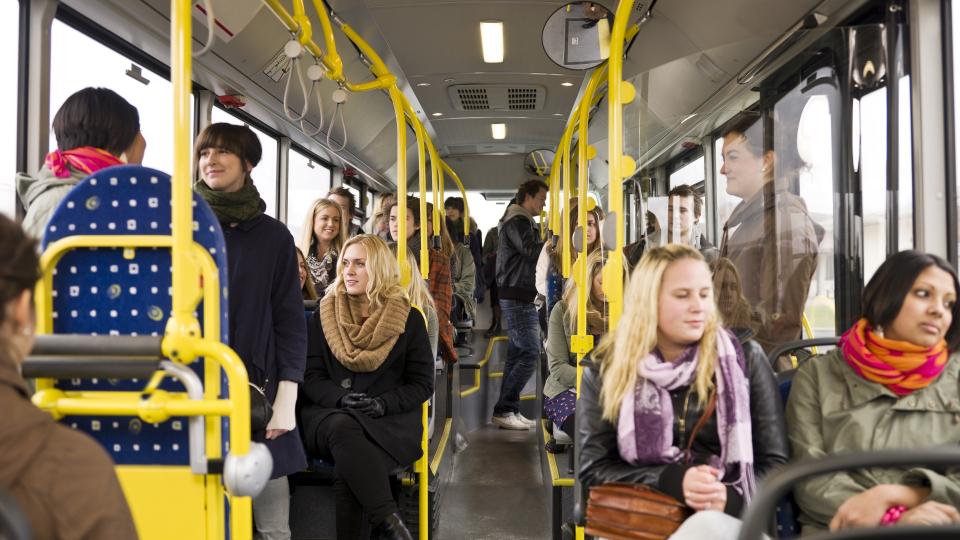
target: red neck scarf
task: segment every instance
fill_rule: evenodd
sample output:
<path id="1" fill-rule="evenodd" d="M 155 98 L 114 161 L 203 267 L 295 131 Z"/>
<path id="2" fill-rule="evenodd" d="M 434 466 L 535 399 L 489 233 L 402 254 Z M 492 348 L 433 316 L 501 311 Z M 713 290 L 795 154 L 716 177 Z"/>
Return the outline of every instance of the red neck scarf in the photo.
<path id="1" fill-rule="evenodd" d="M 858 375 L 869 381 L 882 384 L 900 397 L 926 387 L 935 380 L 945 368 L 948 358 L 946 342 L 942 340 L 930 348 L 921 347 L 908 342 L 892 340 L 880 336 L 871 329 L 866 319 L 861 319 L 843 335 L 837 344 L 842 350 L 844 359 Z"/>
<path id="2" fill-rule="evenodd" d="M 67 178 L 71 176 L 70 166 L 89 175 L 106 167 L 124 164 L 119 159 L 105 150 L 99 148 L 86 146 L 88 147 L 80 147 L 65 151 L 56 150 L 48 154 L 45 159 L 45 164 L 57 178 Z"/>

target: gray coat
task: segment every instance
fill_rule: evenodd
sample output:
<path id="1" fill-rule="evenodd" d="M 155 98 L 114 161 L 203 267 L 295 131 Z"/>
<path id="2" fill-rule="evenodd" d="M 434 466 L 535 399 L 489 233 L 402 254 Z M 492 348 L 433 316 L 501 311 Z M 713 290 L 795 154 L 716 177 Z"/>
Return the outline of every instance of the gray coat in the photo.
<path id="1" fill-rule="evenodd" d="M 17 175 L 16 182 L 18 195 L 26 211 L 22 226 L 28 234 L 38 239 L 42 239 L 45 227 L 59 204 L 67 195 L 71 189 L 88 175 L 84 172 L 70 166 L 71 177 L 65 178 L 57 178 L 51 170 L 44 165 L 34 177 L 21 173 Z"/>

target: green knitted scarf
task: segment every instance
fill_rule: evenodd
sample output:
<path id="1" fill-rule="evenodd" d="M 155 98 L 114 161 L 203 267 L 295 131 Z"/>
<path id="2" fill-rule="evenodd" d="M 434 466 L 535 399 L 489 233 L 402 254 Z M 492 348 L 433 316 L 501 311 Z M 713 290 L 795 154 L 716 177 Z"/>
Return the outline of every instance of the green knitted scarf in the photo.
<path id="1" fill-rule="evenodd" d="M 215 191 L 208 186 L 200 179 L 194 185 L 194 189 L 209 205 L 221 223 L 230 224 L 244 222 L 255 218 L 264 213 L 266 206 L 252 180 L 248 177 L 240 191 L 233 192 Z"/>

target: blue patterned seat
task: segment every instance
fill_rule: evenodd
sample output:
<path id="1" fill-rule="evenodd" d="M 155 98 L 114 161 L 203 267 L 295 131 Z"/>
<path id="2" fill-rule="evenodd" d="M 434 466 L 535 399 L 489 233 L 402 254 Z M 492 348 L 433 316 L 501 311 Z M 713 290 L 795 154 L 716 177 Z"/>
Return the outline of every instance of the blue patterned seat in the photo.
<path id="1" fill-rule="evenodd" d="M 171 310 L 172 300 L 171 258 L 169 249 L 136 249 L 132 254 L 116 248 L 84 248 L 67 252 L 55 267 L 53 282 L 53 333 L 60 334 L 126 335 L 162 335 Z M 163 172 L 141 166 L 117 166 L 99 171 L 78 184 L 60 204 L 46 228 L 43 242 L 44 248 L 58 240 L 73 235 L 169 235 L 171 231 L 171 177 Z M 187 465 L 189 461 L 187 419 L 182 417 L 158 424 L 148 424 L 136 417 L 71 416 L 63 419 L 64 423 L 88 433 L 101 443 L 118 465 Z M 193 240 L 210 252 L 218 268 L 221 290 L 221 340 L 226 344 L 228 334 L 226 289 L 227 285 L 225 244 L 219 223 L 207 204 L 194 193 L 193 198 Z M 76 379 L 57 381 L 57 387 L 64 390 L 139 391 L 147 384 L 145 380 Z M 167 377 L 161 389 L 182 392 L 181 384 Z M 204 379 L 201 360 L 190 366 Z M 226 381 L 221 371 L 222 388 L 226 388 Z M 228 432 L 223 429 L 224 442 Z"/>

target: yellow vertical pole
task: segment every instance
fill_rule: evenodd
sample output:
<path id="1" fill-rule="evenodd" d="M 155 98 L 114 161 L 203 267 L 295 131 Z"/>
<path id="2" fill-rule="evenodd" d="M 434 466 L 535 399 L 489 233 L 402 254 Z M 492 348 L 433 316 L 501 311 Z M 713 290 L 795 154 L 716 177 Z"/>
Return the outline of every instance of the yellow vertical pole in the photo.
<path id="1" fill-rule="evenodd" d="M 413 113 L 412 109 L 405 101 L 405 109 L 416 134 L 418 150 L 418 175 L 420 206 L 418 210 L 421 224 L 420 231 L 420 259 L 421 263 L 420 268 L 422 278 L 426 280 L 429 276 L 429 258 L 426 229 L 423 225 L 425 224 L 427 219 L 426 188 L 426 145 L 424 129 L 422 125 Z M 426 260 L 428 264 L 421 264 Z"/>
<path id="2" fill-rule="evenodd" d="M 407 232 L 406 228 L 407 216 L 407 191 L 406 132 L 406 125 L 403 107 L 403 96 L 394 84 L 388 90 L 394 110 L 397 129 L 397 180 L 398 226 L 398 259 L 401 285 L 405 288 L 408 286 L 410 278 L 410 268 L 407 259 Z"/>
<path id="3" fill-rule="evenodd" d="M 465 238 L 469 239 L 470 230 L 469 219 L 470 221 L 469 205 L 467 201 L 467 196 L 465 188 L 457 173 L 445 162 L 441 162 L 445 173 L 453 179 L 464 201 L 464 214 L 462 218 Z"/>
<path id="4" fill-rule="evenodd" d="M 563 192 L 562 209 L 562 222 L 559 229 L 561 232 L 561 243 L 562 249 L 561 253 L 562 269 L 562 274 L 565 279 L 570 277 L 571 261 L 571 239 L 572 231 L 568 230 L 570 221 L 570 200 L 572 196 L 572 186 L 571 163 L 569 146 L 572 137 L 566 140 L 564 146 L 562 162 L 563 166 L 562 175 Z"/>
<path id="5" fill-rule="evenodd" d="M 615 328 L 622 313 L 623 299 L 623 282 L 622 278 L 623 258 L 622 250 L 624 241 L 623 194 L 623 179 L 632 174 L 635 167 L 634 161 L 622 153 L 623 105 L 632 101 L 635 93 L 634 87 L 628 82 L 622 80 L 624 42 L 627 25 L 635 0 L 621 0 L 617 7 L 610 43 L 610 56 L 608 62 L 608 158 L 609 165 L 608 184 L 609 211 L 606 219 L 612 219 L 615 230 L 615 242 L 605 267 L 603 282 L 609 308 L 609 329 Z"/>

